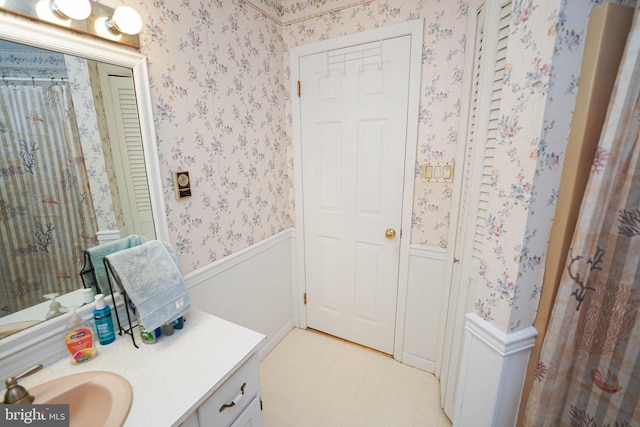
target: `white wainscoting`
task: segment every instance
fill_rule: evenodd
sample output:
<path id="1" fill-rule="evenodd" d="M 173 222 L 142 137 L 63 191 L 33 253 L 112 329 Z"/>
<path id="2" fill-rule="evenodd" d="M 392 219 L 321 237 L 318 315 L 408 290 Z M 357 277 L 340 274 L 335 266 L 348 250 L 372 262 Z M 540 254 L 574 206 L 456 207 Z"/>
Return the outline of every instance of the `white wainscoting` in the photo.
<path id="1" fill-rule="evenodd" d="M 126 227 L 119 230 L 99 230 L 96 234 L 99 244 L 103 244 L 112 242 L 118 240 L 123 236 L 127 236 L 128 235 Z"/>
<path id="2" fill-rule="evenodd" d="M 295 244 L 295 230 L 289 229 L 185 275 L 185 281 L 194 307 L 266 335 L 267 340 L 260 352 L 261 360 L 298 324 L 300 315 L 295 308 L 299 299 L 296 269 Z M 442 302 L 444 297 L 444 268 L 445 250 L 440 248 L 412 245 L 410 249 L 410 257 L 404 319 L 402 363 L 433 373 L 437 355 L 437 341 L 444 328 L 441 322 L 441 311 L 447 307 Z M 47 365 L 67 355 L 59 343 L 66 321 L 47 322 L 4 340 L 0 348 L 0 371 L 6 377 L 25 369 L 37 362 L 43 362 Z M 83 307 L 80 311 L 84 317 L 91 317 L 90 310 Z"/>
<path id="3" fill-rule="evenodd" d="M 505 333 L 473 313 L 466 314 L 463 357 L 459 379 L 454 423 L 456 427 L 475 427 L 480 426 L 503 427 L 513 427 L 516 422 L 523 384 L 531 348 L 534 344 L 537 331 L 533 326 L 511 333 Z"/>
<path id="4" fill-rule="evenodd" d="M 297 297 L 298 286 L 294 283 L 296 262 L 294 253 L 296 233 L 294 229 L 289 229 L 186 275 L 185 279 L 194 307 L 267 335 L 267 342 L 260 353 L 261 357 L 266 356 L 294 326 L 298 326 Z M 433 373 L 438 355 L 438 338 L 445 328 L 441 325 L 444 291 L 445 249 L 419 245 L 411 245 L 404 323 L 403 346 L 401 361 L 406 364 Z"/>
<path id="5" fill-rule="evenodd" d="M 264 358 L 284 337 L 294 326 L 294 320 L 292 294 L 292 267 L 291 263 L 292 231 L 286 230 L 251 246 L 185 275 L 185 281 L 192 300 L 192 306 L 198 309 L 266 335 L 268 341 L 260 351 L 260 359 Z"/>
<path id="6" fill-rule="evenodd" d="M 411 245 L 407 289 L 407 296 L 405 312 L 405 322 L 401 362 L 431 373 L 435 373 L 436 360 L 441 356 L 438 352 L 438 342 L 439 334 L 443 333 L 445 325 L 441 324 L 442 310 L 446 310 L 446 304 L 443 304 L 444 292 L 447 288 L 444 283 L 446 249 L 431 246 L 417 245 Z"/>

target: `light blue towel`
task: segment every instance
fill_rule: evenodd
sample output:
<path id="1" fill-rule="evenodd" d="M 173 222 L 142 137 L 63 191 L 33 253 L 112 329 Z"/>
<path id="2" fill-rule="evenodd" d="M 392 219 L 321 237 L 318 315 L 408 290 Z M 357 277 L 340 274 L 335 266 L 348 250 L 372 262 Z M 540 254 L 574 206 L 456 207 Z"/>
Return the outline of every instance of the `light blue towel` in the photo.
<path id="1" fill-rule="evenodd" d="M 153 240 L 138 246 L 111 254 L 106 257 L 114 274 L 116 280 L 122 287 L 136 307 L 141 322 L 147 330 L 152 330 L 176 319 L 186 313 L 190 307 L 191 303 L 181 272 L 178 266 L 178 259 L 172 246 L 165 242 Z"/>
<path id="2" fill-rule="evenodd" d="M 106 295 L 109 295 L 109 285 L 106 271 L 104 266 L 103 259 L 107 255 L 143 244 L 147 241 L 146 237 L 138 235 L 130 235 L 130 236 L 87 249 L 85 250 L 89 255 L 97 283 L 98 289 L 97 291 Z"/>

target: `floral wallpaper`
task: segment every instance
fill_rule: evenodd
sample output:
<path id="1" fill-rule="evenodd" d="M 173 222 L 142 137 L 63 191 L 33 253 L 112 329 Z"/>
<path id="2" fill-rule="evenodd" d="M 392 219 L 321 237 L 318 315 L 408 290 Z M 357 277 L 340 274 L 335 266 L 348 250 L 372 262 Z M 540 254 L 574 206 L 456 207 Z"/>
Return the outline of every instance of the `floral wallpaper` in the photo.
<path id="1" fill-rule="evenodd" d="M 426 161 L 455 161 L 464 61 L 467 1 L 396 1 L 310 0 L 297 2 L 269 0 L 186 0 L 182 1 L 104 0 L 112 8 L 124 3 L 141 12 L 145 26 L 141 35 L 141 52 L 148 56 L 152 100 L 171 239 L 179 254 L 185 274 L 294 225 L 293 170 L 291 127 L 289 47 L 417 18 L 426 20 L 422 58 L 422 81 L 416 174 L 418 178 L 418 165 Z M 547 2 L 514 0 L 508 51 L 509 68 L 501 114 L 498 169 L 491 197 L 492 230 L 487 237 L 488 254 L 476 303 L 477 313 L 507 332 L 530 325 L 535 315 L 542 279 L 546 243 L 554 210 L 563 157 L 575 95 L 585 29 L 591 8 L 604 1 L 558 0 Z M 447 247 L 452 186 L 416 181 L 411 242 L 420 245 Z M 190 170 L 193 183 L 193 197 L 175 201 L 171 171 Z"/>
<path id="2" fill-rule="evenodd" d="M 281 26 L 242 1 L 180 1 L 126 1 L 142 15 L 145 27 L 141 35 L 141 52 L 148 56 L 150 83 L 155 124 L 171 240 L 179 255 L 183 272 L 187 273 L 293 226 L 293 212 L 289 195 L 292 191 L 291 170 L 287 154 L 289 139 L 286 131 L 284 109 L 288 101 L 283 62 L 284 47 Z M 177 200 L 173 192 L 172 171 L 190 171 L 193 197 Z M 114 7 L 124 2 L 113 1 L 105 4 Z"/>
<path id="3" fill-rule="evenodd" d="M 146 26 L 141 35 L 142 53 L 148 56 L 156 126 L 162 173 L 165 177 L 165 188 L 170 232 L 185 272 L 196 269 L 294 225 L 293 156 L 291 142 L 291 125 L 289 47 L 318 40 L 422 17 L 426 18 L 422 97 L 416 178 L 419 164 L 425 161 L 452 161 L 456 147 L 459 103 L 462 77 L 467 6 L 460 0 L 452 8 L 436 1 L 393 7 L 387 2 L 322 2 L 291 5 L 254 1 L 250 3 L 238 0 L 233 2 L 125 2 L 140 11 Z M 414 202 L 412 243 L 446 247 L 452 186 L 448 184 L 426 184 L 417 179 L 418 193 Z M 170 173 L 177 170 L 190 170 L 195 194 L 189 199 L 175 201 Z M 124 2 L 114 1 L 109 4 L 112 8 Z"/>
<path id="4" fill-rule="evenodd" d="M 295 225 L 291 125 L 289 49 L 294 46 L 414 19 L 424 19 L 425 27 L 422 54 L 422 74 L 414 206 L 411 238 L 412 244 L 447 248 L 453 187 L 447 184 L 425 184 L 418 179 L 418 165 L 426 161 L 455 161 L 461 101 L 467 14 L 467 0 L 180 0 L 98 0 L 112 7 L 127 4 L 140 12 L 145 24 L 141 37 L 141 53 L 148 56 L 152 102 L 171 241 L 177 250 L 185 274 Z M 475 312 L 504 331 L 513 332 L 531 325 L 536 313 L 544 270 L 546 247 L 552 221 L 576 91 L 587 22 L 592 8 L 609 0 L 514 0 L 508 50 L 508 68 L 501 111 L 496 173 L 490 197 L 490 227 L 479 289 L 475 298 Z M 171 171 L 190 170 L 193 183 L 193 197 L 175 201 Z M 637 0 L 610 0 L 633 7 Z"/>
<path id="5" fill-rule="evenodd" d="M 530 326 L 533 322 L 538 304 L 544 270 L 546 248 L 557 197 L 564 153 L 569 133 L 577 86 L 586 29 L 591 8 L 606 1 L 567 0 L 554 2 L 540 2 L 532 0 L 517 0 L 513 5 L 508 48 L 507 67 L 500 118 L 500 125 L 496 164 L 507 166 L 495 170 L 489 212 L 492 222 L 487 237 L 489 248 L 476 303 L 477 313 L 505 331 L 513 331 Z"/>
<path id="6" fill-rule="evenodd" d="M 415 2 L 406 2 L 402 5 L 393 2 L 367 1 L 355 5 L 351 2 L 319 2 L 318 6 L 313 2 L 283 5 L 283 11 L 295 18 L 293 23 L 284 26 L 285 47 L 285 75 L 290 79 L 289 47 L 422 18 L 425 26 L 422 59 L 421 95 L 415 175 L 415 192 L 412 224 L 411 243 L 434 246 L 445 248 L 447 244 L 451 199 L 453 187 L 451 183 L 425 183 L 420 178 L 420 165 L 426 162 L 453 162 L 456 150 L 464 56 L 467 6 L 465 2 L 459 1 L 443 4 L 437 1 Z M 291 133 L 291 106 L 289 102 L 286 107 L 288 132 Z M 305 20 L 299 20 L 302 9 L 311 17 Z M 324 7 L 330 13 L 321 13 Z M 346 4 L 338 9 L 336 4 Z"/>

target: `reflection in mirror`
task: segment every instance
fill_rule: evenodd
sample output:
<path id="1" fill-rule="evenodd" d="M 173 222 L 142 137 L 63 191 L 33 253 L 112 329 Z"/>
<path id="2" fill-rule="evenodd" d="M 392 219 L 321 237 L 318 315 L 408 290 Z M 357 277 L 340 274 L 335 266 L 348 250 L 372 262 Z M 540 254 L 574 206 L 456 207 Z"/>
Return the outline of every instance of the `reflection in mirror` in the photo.
<path id="1" fill-rule="evenodd" d="M 132 73 L 130 69 L 11 42 L 0 41 L 0 145 L 0 233 L 3 237 L 0 247 L 0 338 L 66 311 L 66 307 L 83 304 L 81 271 L 84 264 L 84 252 L 87 248 L 131 234 L 139 234 L 151 239 L 156 238 Z"/>

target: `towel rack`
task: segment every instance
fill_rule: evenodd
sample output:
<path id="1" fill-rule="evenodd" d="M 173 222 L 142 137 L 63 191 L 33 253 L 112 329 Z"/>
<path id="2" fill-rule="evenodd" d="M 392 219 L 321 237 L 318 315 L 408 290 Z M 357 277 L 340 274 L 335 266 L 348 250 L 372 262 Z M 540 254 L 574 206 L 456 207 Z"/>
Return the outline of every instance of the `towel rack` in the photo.
<path id="1" fill-rule="evenodd" d="M 135 348 L 139 348 L 136 342 L 133 331 L 133 327 L 138 326 L 138 322 L 134 325 L 132 321 L 129 309 L 130 305 L 127 299 L 127 294 L 122 285 L 118 283 L 118 290 L 123 297 L 123 302 L 129 326 L 125 328 L 122 326 L 118 312 L 113 288 L 111 278 L 117 283 L 117 278 L 106 256 L 103 260 L 105 269 L 111 297 L 114 305 L 114 309 L 118 326 L 118 334 L 121 336 L 127 334 L 131 336 L 132 342 Z"/>

